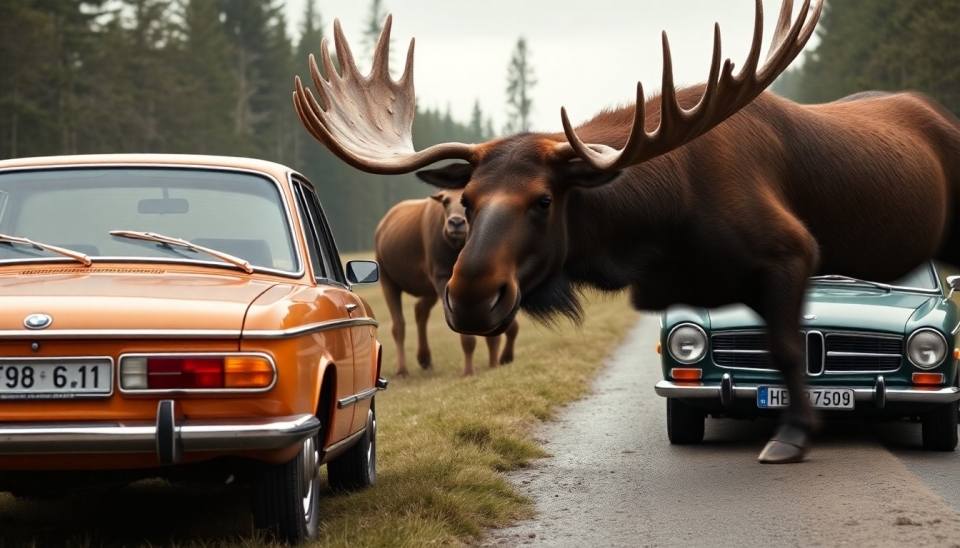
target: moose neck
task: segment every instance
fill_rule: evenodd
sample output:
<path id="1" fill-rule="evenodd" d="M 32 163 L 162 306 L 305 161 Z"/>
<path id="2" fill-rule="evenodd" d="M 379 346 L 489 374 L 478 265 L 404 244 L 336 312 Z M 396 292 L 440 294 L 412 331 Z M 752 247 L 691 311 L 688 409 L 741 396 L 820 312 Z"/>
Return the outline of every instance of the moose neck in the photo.
<path id="1" fill-rule="evenodd" d="M 601 289 L 616 290 L 637 282 L 653 261 L 662 256 L 669 239 L 673 237 L 678 226 L 683 222 L 690 185 L 687 152 L 681 148 L 638 165 L 627 168 L 613 182 L 596 188 L 575 189 L 570 192 L 567 209 L 568 250 L 564 270 L 573 282 L 596 286 Z"/>

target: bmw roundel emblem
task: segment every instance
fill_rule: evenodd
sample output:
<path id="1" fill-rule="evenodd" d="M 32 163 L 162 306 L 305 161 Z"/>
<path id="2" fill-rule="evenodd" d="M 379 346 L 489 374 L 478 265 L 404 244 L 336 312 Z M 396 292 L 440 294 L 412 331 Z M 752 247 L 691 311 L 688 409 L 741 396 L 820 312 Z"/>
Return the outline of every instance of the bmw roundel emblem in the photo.
<path id="1" fill-rule="evenodd" d="M 806 320 L 812 320 L 810 321 L 817 319 L 817 316 L 813 314 L 807 314 L 802 317 Z"/>
<path id="2" fill-rule="evenodd" d="M 52 317 L 46 314 L 39 313 L 35 314 L 32 314 L 26 317 L 24 321 L 25 327 L 29 329 L 44 329 L 52 324 Z"/>

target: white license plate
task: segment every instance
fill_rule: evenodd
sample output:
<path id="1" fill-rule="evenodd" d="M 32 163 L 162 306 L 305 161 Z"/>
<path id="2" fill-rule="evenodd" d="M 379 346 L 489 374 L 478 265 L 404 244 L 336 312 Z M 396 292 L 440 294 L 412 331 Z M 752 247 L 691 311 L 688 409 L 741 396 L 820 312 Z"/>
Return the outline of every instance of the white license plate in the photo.
<path id="1" fill-rule="evenodd" d="M 810 388 L 805 391 L 808 400 L 813 407 L 828 409 L 854 409 L 854 393 L 852 389 L 819 388 Z M 760 386 L 757 391 L 757 404 L 759 408 L 782 408 L 789 406 L 789 394 L 787 389 L 782 387 L 772 387 Z"/>
<path id="2" fill-rule="evenodd" d="M 100 397 L 112 394 L 112 364 L 111 360 L 89 359 L 81 360 L 0 360 L 0 399 L 66 399 L 80 397 Z"/>

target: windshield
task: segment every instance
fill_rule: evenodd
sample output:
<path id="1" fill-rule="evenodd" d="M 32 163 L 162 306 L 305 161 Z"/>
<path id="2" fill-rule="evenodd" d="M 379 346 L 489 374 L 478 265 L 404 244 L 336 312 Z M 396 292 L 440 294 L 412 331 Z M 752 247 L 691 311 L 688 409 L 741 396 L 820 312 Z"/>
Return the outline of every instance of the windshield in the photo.
<path id="1" fill-rule="evenodd" d="M 928 290 L 934 290 L 938 289 L 936 273 L 931 263 L 924 263 L 905 276 L 897 280 L 884 284 L 877 284 L 891 287 L 895 289 L 899 288 Z M 873 284 L 877 283 L 870 280 L 859 280 L 842 276 L 833 276 L 828 274 L 823 276 L 816 276 L 810 279 L 812 283 L 836 284 L 854 284 L 858 283 Z"/>
<path id="2" fill-rule="evenodd" d="M 111 231 L 128 230 L 163 234 L 244 259 L 253 266 L 291 272 L 299 271 L 286 213 L 277 185 L 269 179 L 252 174 L 195 169 L 153 168 L 82 168 L 0 173 L 0 233 L 20 237 L 86 254 L 95 262 L 100 258 L 118 259 L 139 258 L 162 261 L 192 261 L 230 263 L 210 254 L 176 254 L 163 244 L 112 236 Z M 0 246 L 0 262 L 64 258 L 51 251 L 32 249 L 29 256 L 8 246 Z"/>

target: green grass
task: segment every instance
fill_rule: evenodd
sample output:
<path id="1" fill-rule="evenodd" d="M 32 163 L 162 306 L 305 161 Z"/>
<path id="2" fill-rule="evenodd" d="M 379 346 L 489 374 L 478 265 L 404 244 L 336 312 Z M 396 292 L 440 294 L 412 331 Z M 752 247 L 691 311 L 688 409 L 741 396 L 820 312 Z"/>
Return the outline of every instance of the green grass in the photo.
<path id="1" fill-rule="evenodd" d="M 532 437 L 532 426 L 555 415 L 560 406 L 584 395 L 594 374 L 639 315 L 628 308 L 625 297 L 591 297 L 586 304 L 587 321 L 581 329 L 565 323 L 557 330 L 539 327 L 521 315 L 515 363 L 488 370 L 486 345 L 479 341 L 475 355 L 476 376 L 461 378 L 462 356 L 458 336 L 447 328 L 439 305 L 433 312 L 428 331 L 433 352 L 434 370 L 424 372 L 415 364 L 416 338 L 411 296 L 404 299 L 407 322 L 407 352 L 411 376 L 405 379 L 393 377 L 396 351 L 390 334 L 390 320 L 378 286 L 357 291 L 372 305 L 381 324 L 380 336 L 384 349 L 383 372 L 390 380 L 390 388 L 376 397 L 378 420 L 378 484 L 372 489 L 348 495 L 335 495 L 325 489 L 321 505 L 322 519 L 320 537 L 312 546 L 418 546 L 463 544 L 482 537 L 485 529 L 533 516 L 532 502 L 515 492 L 500 472 L 524 466 L 545 453 Z M 129 488 L 66 498 L 59 501 L 20 501 L 0 494 L 0 547 L 28 545 L 98 546 L 264 546 L 263 540 L 252 536 L 246 493 L 241 487 L 198 492 L 157 482 L 143 482 Z"/>

